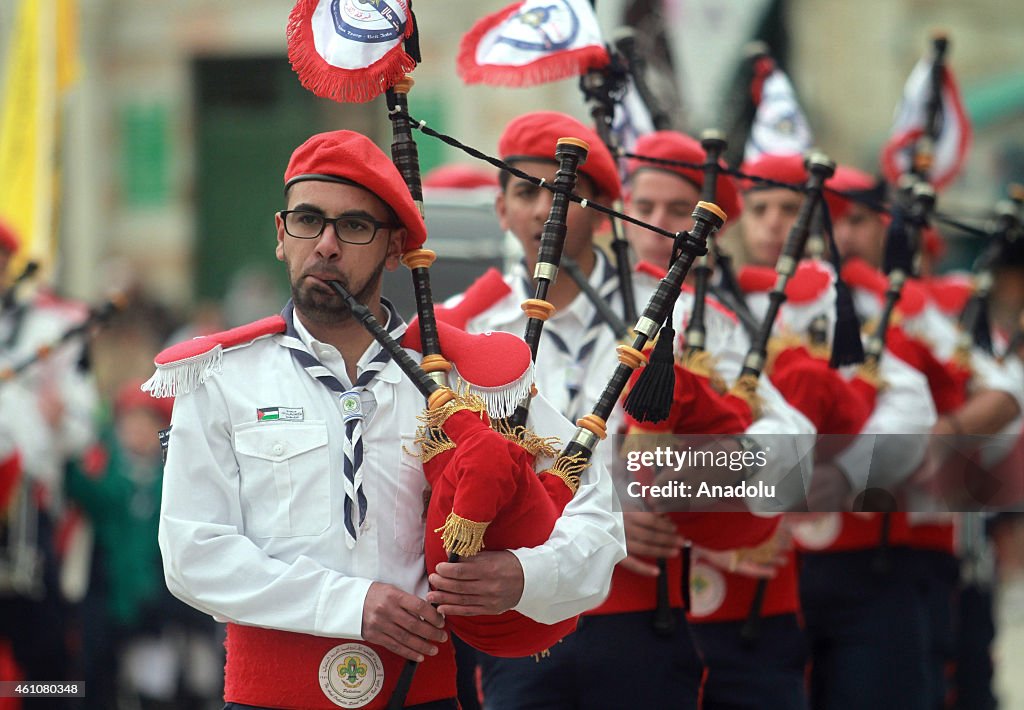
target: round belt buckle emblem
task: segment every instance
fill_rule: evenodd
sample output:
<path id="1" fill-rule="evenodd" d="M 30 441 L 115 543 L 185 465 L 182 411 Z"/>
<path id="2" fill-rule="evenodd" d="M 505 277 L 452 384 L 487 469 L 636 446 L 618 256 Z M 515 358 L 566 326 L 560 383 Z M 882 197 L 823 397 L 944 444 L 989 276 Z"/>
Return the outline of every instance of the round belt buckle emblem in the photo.
<path id="1" fill-rule="evenodd" d="M 384 682 L 384 671 L 383 664 L 378 654 L 370 647 L 355 642 L 336 646 L 325 654 L 319 668 L 319 684 L 325 695 L 335 704 L 344 708 L 357 708 L 365 706 L 380 693 Z"/>
<path id="2" fill-rule="evenodd" d="M 720 609 L 726 598 L 726 580 L 723 574 L 713 566 L 702 562 L 697 562 L 692 566 L 690 587 L 691 601 L 690 613 L 695 617 L 702 618 L 711 615 Z"/>

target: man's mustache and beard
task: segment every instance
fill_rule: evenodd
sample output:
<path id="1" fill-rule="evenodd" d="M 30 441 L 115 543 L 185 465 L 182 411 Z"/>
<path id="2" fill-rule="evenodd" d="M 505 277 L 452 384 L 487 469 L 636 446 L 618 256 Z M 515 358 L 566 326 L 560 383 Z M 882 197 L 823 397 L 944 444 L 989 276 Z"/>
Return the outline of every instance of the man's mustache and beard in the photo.
<path id="1" fill-rule="evenodd" d="M 315 273 L 320 277 L 332 277 L 354 296 L 357 302 L 368 306 L 371 298 L 378 288 L 381 281 L 386 259 L 382 259 L 363 283 L 352 283 L 335 269 L 317 266 L 302 274 L 291 282 L 291 292 L 294 305 L 306 318 L 313 322 L 328 324 L 336 324 L 351 318 L 351 311 L 343 299 L 332 289 L 328 289 L 318 280 L 307 278 L 309 273 Z"/>

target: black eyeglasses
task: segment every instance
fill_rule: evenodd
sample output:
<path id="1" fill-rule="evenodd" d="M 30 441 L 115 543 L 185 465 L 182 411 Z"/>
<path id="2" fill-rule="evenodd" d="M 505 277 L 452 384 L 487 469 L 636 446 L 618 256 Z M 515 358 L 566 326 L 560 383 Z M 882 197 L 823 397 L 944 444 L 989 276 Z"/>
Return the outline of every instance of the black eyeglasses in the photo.
<path id="1" fill-rule="evenodd" d="M 286 210 L 280 212 L 286 233 L 294 238 L 305 239 L 319 239 L 328 224 L 332 225 L 338 239 L 342 242 L 361 245 L 371 243 L 379 229 L 396 229 L 401 225 L 378 221 L 365 216 L 347 215 L 331 218 L 317 212 L 302 210 Z"/>

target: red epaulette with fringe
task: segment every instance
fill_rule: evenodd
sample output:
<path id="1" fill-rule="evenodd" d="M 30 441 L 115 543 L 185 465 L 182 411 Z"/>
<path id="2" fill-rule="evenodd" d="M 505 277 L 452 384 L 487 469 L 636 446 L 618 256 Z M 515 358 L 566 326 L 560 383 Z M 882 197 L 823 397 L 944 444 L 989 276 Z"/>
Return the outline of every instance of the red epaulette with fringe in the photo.
<path id="1" fill-rule="evenodd" d="M 284 319 L 279 314 L 221 332 L 195 338 L 172 346 L 159 353 L 154 360 L 156 372 L 141 388 L 155 397 L 172 397 L 190 392 L 205 382 L 208 377 L 220 370 L 223 353 L 228 350 L 244 346 L 263 338 L 284 332 L 286 327 Z"/>

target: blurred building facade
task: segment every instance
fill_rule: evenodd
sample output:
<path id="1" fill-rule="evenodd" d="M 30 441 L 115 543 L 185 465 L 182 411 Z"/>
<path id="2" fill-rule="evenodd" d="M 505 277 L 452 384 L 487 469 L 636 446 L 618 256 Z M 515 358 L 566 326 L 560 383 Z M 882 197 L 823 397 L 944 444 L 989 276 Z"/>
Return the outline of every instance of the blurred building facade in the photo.
<path id="1" fill-rule="evenodd" d="M 291 3 L 280 0 L 81 0 L 79 4 L 83 74 L 66 107 L 64 189 L 60 223 L 59 288 L 70 295 L 93 300 L 123 280 L 137 278 L 152 295 L 179 306 L 224 296 L 236 274 L 268 273 L 285 286 L 273 258 L 273 212 L 282 207 L 281 177 L 290 149 L 311 132 L 342 127 L 365 131 L 386 147 L 390 132 L 383 101 L 343 106 L 315 98 L 301 87 L 287 64 L 284 32 Z M 1007 180 L 1020 177 L 1024 139 L 1024 49 L 1019 41 L 1024 5 L 989 0 L 968 4 L 953 0 L 768 0 L 785 29 L 786 54 L 780 58 L 797 89 L 821 147 L 837 159 L 872 171 L 907 74 L 926 48 L 931 30 L 944 28 L 951 37 L 950 59 L 975 122 L 975 143 L 965 175 L 943 198 L 944 211 L 982 212 L 993 204 Z M 431 0 L 416 3 L 424 61 L 413 74 L 416 84 L 409 101 L 413 115 L 471 145 L 493 152 L 502 125 L 516 114 L 546 107 L 586 117 L 586 109 L 574 80 L 525 90 L 462 85 L 453 71 L 459 39 L 477 18 L 506 6 L 509 0 Z M 671 16 L 691 18 L 741 4 L 746 0 L 667 0 Z M 625 15 L 660 3 L 618 0 L 597 3 L 603 28 L 610 34 Z M 446 162 L 471 160 L 430 137 L 418 140 L 424 170 Z M 0 20 L 9 29 L 14 1 L 5 0 Z M 718 61 L 710 50 L 705 62 Z"/>

